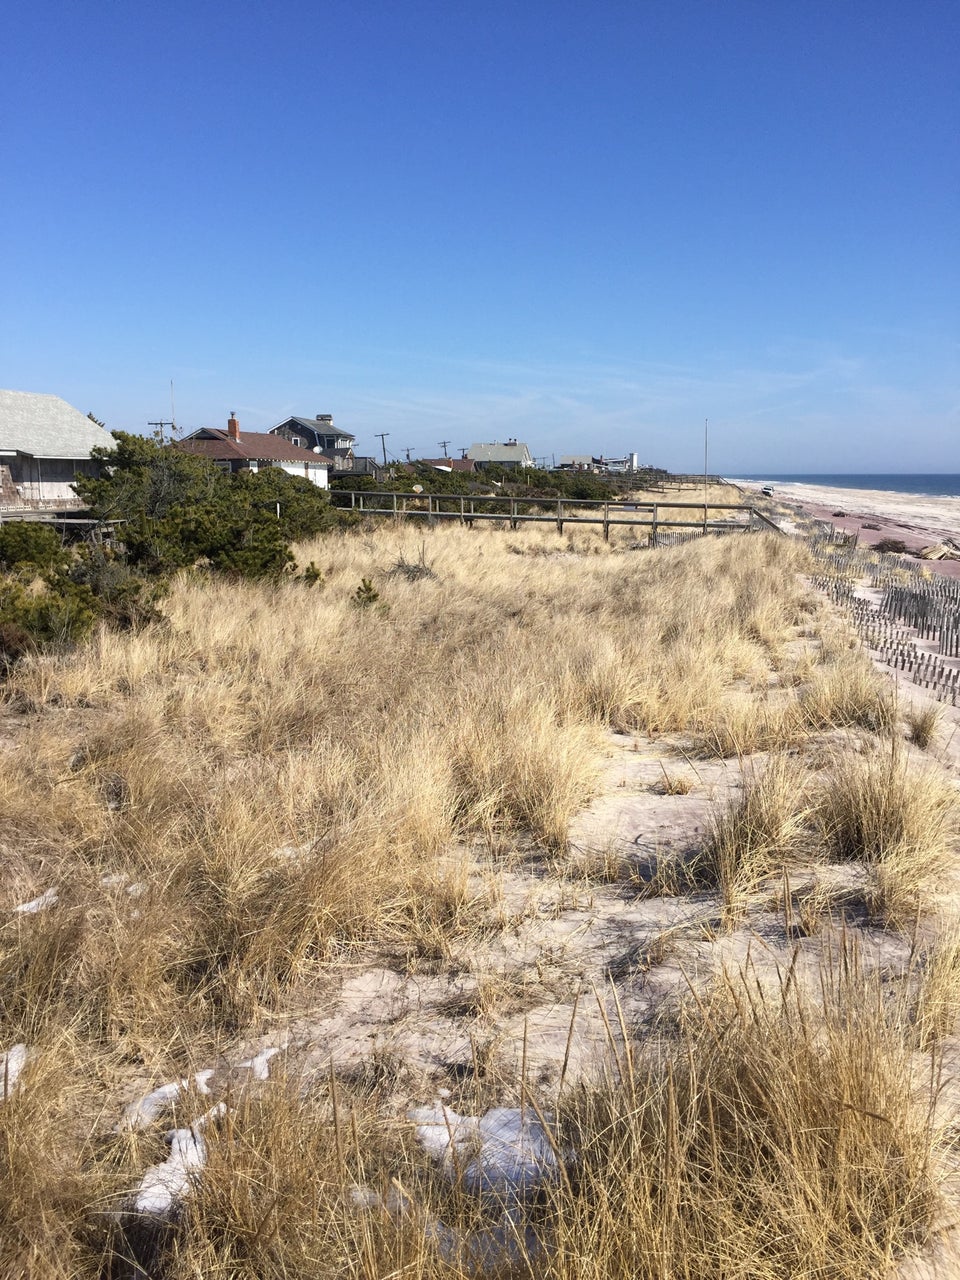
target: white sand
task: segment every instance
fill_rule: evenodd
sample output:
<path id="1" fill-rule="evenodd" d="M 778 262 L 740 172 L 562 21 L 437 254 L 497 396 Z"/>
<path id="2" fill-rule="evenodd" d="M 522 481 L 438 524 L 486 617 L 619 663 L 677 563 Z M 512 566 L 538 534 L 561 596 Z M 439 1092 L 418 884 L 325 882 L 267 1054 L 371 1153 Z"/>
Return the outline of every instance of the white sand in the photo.
<path id="1" fill-rule="evenodd" d="M 874 517 L 894 523 L 907 532 L 930 536 L 931 542 L 947 536 L 960 541 L 960 497 L 942 497 L 867 489 L 850 489 L 801 483 L 772 485 L 775 498 L 809 507 L 819 507 L 845 511 L 850 516 Z M 760 492 L 762 482 L 732 480 L 746 492 Z"/>

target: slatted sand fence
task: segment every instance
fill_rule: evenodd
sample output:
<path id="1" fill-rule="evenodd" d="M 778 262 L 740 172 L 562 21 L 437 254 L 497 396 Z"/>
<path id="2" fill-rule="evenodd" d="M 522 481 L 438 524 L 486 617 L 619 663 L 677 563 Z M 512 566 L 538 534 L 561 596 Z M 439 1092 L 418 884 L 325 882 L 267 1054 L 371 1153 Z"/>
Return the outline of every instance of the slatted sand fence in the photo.
<path id="1" fill-rule="evenodd" d="M 885 664 L 901 672 L 938 699 L 955 707 L 960 699 L 960 581 L 920 570 L 909 557 L 883 554 L 853 547 L 838 548 L 827 540 L 812 539 L 811 546 L 822 570 L 813 576 L 813 583 L 846 612 L 865 645 Z"/>

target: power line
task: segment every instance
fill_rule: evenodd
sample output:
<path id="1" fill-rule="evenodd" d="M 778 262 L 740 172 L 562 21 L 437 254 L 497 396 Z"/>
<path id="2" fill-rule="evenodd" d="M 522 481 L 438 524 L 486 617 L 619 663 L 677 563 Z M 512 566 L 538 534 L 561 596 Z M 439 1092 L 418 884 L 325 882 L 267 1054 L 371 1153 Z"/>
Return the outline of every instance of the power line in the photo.
<path id="1" fill-rule="evenodd" d="M 169 426 L 172 430 L 175 425 L 174 421 L 157 421 L 155 422 L 148 422 L 147 425 L 158 429 L 159 441 L 162 445 L 164 442 L 163 429 Z"/>

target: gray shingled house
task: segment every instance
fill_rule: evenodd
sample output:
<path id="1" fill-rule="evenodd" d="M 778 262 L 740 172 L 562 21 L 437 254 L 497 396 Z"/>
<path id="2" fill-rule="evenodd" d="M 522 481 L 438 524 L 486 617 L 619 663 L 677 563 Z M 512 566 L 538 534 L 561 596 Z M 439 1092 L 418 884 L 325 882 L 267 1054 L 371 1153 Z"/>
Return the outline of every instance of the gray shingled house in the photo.
<path id="1" fill-rule="evenodd" d="M 508 469 L 520 469 L 534 466 L 534 461 L 525 443 L 512 439 L 502 443 L 475 443 L 468 449 L 466 457 L 476 463 L 477 468 L 481 470 L 486 466 L 496 464 Z"/>
<path id="2" fill-rule="evenodd" d="M 91 450 L 98 447 L 113 448 L 115 443 L 110 433 L 56 395 L 5 390 L 0 390 L 0 504 L 7 506 L 68 503 L 77 501 L 71 484 L 80 475 L 97 475 L 98 467 L 90 458 Z"/>
<path id="3" fill-rule="evenodd" d="M 289 418 L 270 429 L 270 434 L 280 436 L 296 446 L 318 451 L 338 465 L 348 457 L 352 457 L 355 438 L 351 433 L 334 429 L 332 414 L 319 414 L 313 419 L 295 416 Z"/>

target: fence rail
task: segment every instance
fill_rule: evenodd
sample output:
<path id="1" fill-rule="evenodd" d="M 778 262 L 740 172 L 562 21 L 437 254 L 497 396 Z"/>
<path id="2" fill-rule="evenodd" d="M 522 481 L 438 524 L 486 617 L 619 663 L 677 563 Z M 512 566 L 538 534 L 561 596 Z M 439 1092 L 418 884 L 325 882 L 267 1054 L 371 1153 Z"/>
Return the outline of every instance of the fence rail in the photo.
<path id="1" fill-rule="evenodd" d="M 564 498 L 521 497 L 436 494 L 412 494 L 408 492 L 362 490 L 340 490 L 330 493 L 333 504 L 362 515 L 425 519 L 430 523 L 451 519 L 470 526 L 475 521 L 498 521 L 508 523 L 513 530 L 523 523 L 552 523 L 561 534 L 566 524 L 602 526 L 605 539 L 609 539 L 610 529 L 618 527 L 648 528 L 655 542 L 661 530 L 691 529 L 706 532 L 726 532 L 768 529 L 780 532 L 775 524 L 752 506 L 740 503 L 704 503 L 668 501 L 662 502 L 618 502 Z M 709 514 L 720 511 L 732 513 L 730 518 L 717 519 Z M 677 511 L 690 513 L 688 518 L 672 518 Z"/>

